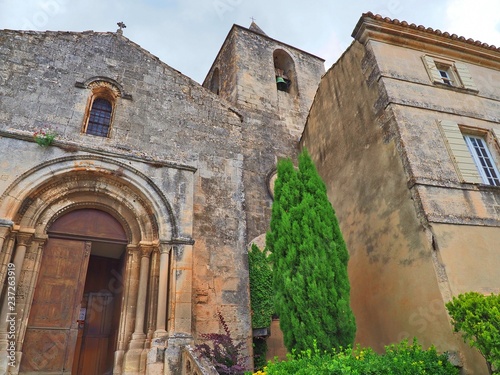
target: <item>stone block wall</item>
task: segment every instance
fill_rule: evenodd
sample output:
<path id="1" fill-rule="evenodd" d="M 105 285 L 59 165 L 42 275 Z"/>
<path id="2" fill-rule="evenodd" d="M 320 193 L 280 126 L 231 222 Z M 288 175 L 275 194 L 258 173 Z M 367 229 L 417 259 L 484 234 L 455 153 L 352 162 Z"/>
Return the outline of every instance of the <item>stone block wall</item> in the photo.
<path id="1" fill-rule="evenodd" d="M 2 97 L 0 104 L 0 148 L 2 152 L 0 187 L 0 196 L 27 171 L 35 170 L 39 164 L 61 158 L 78 158 L 86 155 L 101 156 L 132 166 L 144 174 L 173 207 L 173 214 L 182 238 L 194 240 L 193 259 L 188 261 L 194 265 L 192 284 L 195 305 L 206 308 L 181 312 L 192 320 L 194 337 L 199 332 L 218 331 L 215 309 L 223 308 L 237 339 L 249 342 L 251 335 L 248 292 L 248 272 L 246 262 L 246 219 L 244 211 L 242 116 L 228 103 L 162 62 L 123 36 L 114 33 L 22 32 L 3 30 L 0 34 L 0 90 Z M 84 116 L 91 91 L 78 84 L 94 77 L 105 77 L 116 81 L 127 95 L 117 99 L 115 113 L 109 138 L 82 134 Z M 58 134 L 53 146 L 41 148 L 31 139 L 34 131 L 48 126 Z M 184 179 L 182 170 L 192 175 L 192 183 Z M 87 166 L 75 164 L 75 173 Z M 1 219 L 13 213 L 0 212 Z M 247 353 L 252 351 L 248 344 Z"/>
<path id="2" fill-rule="evenodd" d="M 246 236 L 248 242 L 265 233 L 268 229 L 272 200 L 268 188 L 268 181 L 276 166 L 277 160 L 285 157 L 296 158 L 298 150 L 297 145 L 304 126 L 306 117 L 320 79 L 324 71 L 324 60 L 294 47 L 285 44 L 253 30 L 234 25 L 226 39 L 204 82 L 204 87 L 209 87 L 215 70 L 218 69 L 220 78 L 220 96 L 231 102 L 241 111 L 243 118 L 241 127 L 243 163 L 243 174 L 245 194 L 245 208 L 247 225 Z M 273 52 L 278 49 L 284 49 L 294 61 L 299 91 L 297 95 L 277 90 L 273 57 Z"/>

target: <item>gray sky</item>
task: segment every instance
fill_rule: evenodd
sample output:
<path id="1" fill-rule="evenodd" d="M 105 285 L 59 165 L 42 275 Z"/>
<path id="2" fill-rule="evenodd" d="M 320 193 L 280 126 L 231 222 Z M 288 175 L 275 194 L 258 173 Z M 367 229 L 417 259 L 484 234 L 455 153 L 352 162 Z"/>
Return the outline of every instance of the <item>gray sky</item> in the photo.
<path id="1" fill-rule="evenodd" d="M 165 62 L 201 84 L 232 25 L 236 24 L 246 27 L 250 25 L 252 16 L 268 36 L 326 59 L 325 68 L 329 68 L 353 40 L 350 35 L 362 13 L 369 11 L 389 17 L 446 31 L 494 45 L 500 46 L 500 0 L 494 0 L 324 0 L 106 0 L 0 0 L 0 29 L 71 31 L 116 31 L 118 20 L 126 24 L 124 35 Z"/>

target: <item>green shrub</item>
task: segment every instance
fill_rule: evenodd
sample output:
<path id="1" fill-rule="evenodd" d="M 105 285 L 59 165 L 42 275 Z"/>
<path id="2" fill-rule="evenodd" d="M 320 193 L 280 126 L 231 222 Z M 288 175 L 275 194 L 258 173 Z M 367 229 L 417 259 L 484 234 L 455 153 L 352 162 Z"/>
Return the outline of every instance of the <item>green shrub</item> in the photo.
<path id="1" fill-rule="evenodd" d="M 265 370 L 265 375 L 381 375 L 412 375 L 416 374 L 441 375 L 458 375 L 460 371 L 448 362 L 446 355 L 437 353 L 434 346 L 424 351 L 415 339 L 412 345 L 405 341 L 398 344 L 387 346 L 383 355 L 376 354 L 372 349 L 347 349 L 328 352 L 321 352 L 314 345 L 313 349 L 289 356 L 288 360 L 277 362 L 269 362 Z"/>
<path id="2" fill-rule="evenodd" d="M 496 374 L 500 374 L 500 295 L 494 294 L 487 296 L 474 292 L 469 292 L 458 296 L 446 304 L 449 313 L 452 318 L 452 323 L 456 332 L 461 332 L 465 342 L 478 349 L 487 361 L 490 373 Z"/>

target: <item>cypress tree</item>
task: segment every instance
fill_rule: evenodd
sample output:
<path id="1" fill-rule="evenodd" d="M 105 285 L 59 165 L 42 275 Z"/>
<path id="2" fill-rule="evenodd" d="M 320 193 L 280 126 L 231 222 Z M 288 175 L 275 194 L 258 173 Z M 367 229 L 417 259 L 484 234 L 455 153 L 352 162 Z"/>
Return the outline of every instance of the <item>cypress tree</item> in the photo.
<path id="1" fill-rule="evenodd" d="M 280 160 L 278 164 L 278 177 L 275 184 L 275 199 L 273 203 L 270 229 L 266 237 L 266 248 L 270 251 L 273 264 L 273 286 L 276 294 L 275 303 L 276 311 L 280 317 L 280 325 L 284 335 L 285 345 L 290 352 L 294 349 L 300 351 L 312 348 L 315 340 L 320 351 L 352 344 L 356 328 L 354 316 L 350 307 L 350 287 L 347 273 L 348 253 L 333 209 L 327 197 L 325 186 L 308 154 L 305 150 L 299 156 L 299 171 L 295 170 L 290 160 Z"/>

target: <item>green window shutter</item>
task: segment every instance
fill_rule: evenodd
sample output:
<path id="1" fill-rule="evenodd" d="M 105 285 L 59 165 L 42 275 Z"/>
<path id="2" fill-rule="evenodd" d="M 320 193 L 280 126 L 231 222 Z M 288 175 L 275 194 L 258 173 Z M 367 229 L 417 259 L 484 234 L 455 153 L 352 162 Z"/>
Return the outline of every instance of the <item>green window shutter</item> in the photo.
<path id="1" fill-rule="evenodd" d="M 443 82 L 435 63 L 433 58 L 429 56 L 423 55 L 425 56 L 422 56 L 423 61 L 426 67 L 430 77 L 433 82 Z"/>
<path id="2" fill-rule="evenodd" d="M 439 127 L 444 138 L 445 138 L 448 151 L 454 163 L 458 175 L 462 182 L 477 183 L 481 183 L 483 182 L 480 176 L 475 163 L 465 142 L 463 136 L 457 123 L 452 121 L 444 120 L 439 121 Z"/>
<path id="3" fill-rule="evenodd" d="M 457 72 L 464 87 L 471 90 L 478 91 L 478 89 L 474 82 L 470 73 L 467 67 L 464 63 L 459 62 L 455 62 L 455 67 Z"/>

